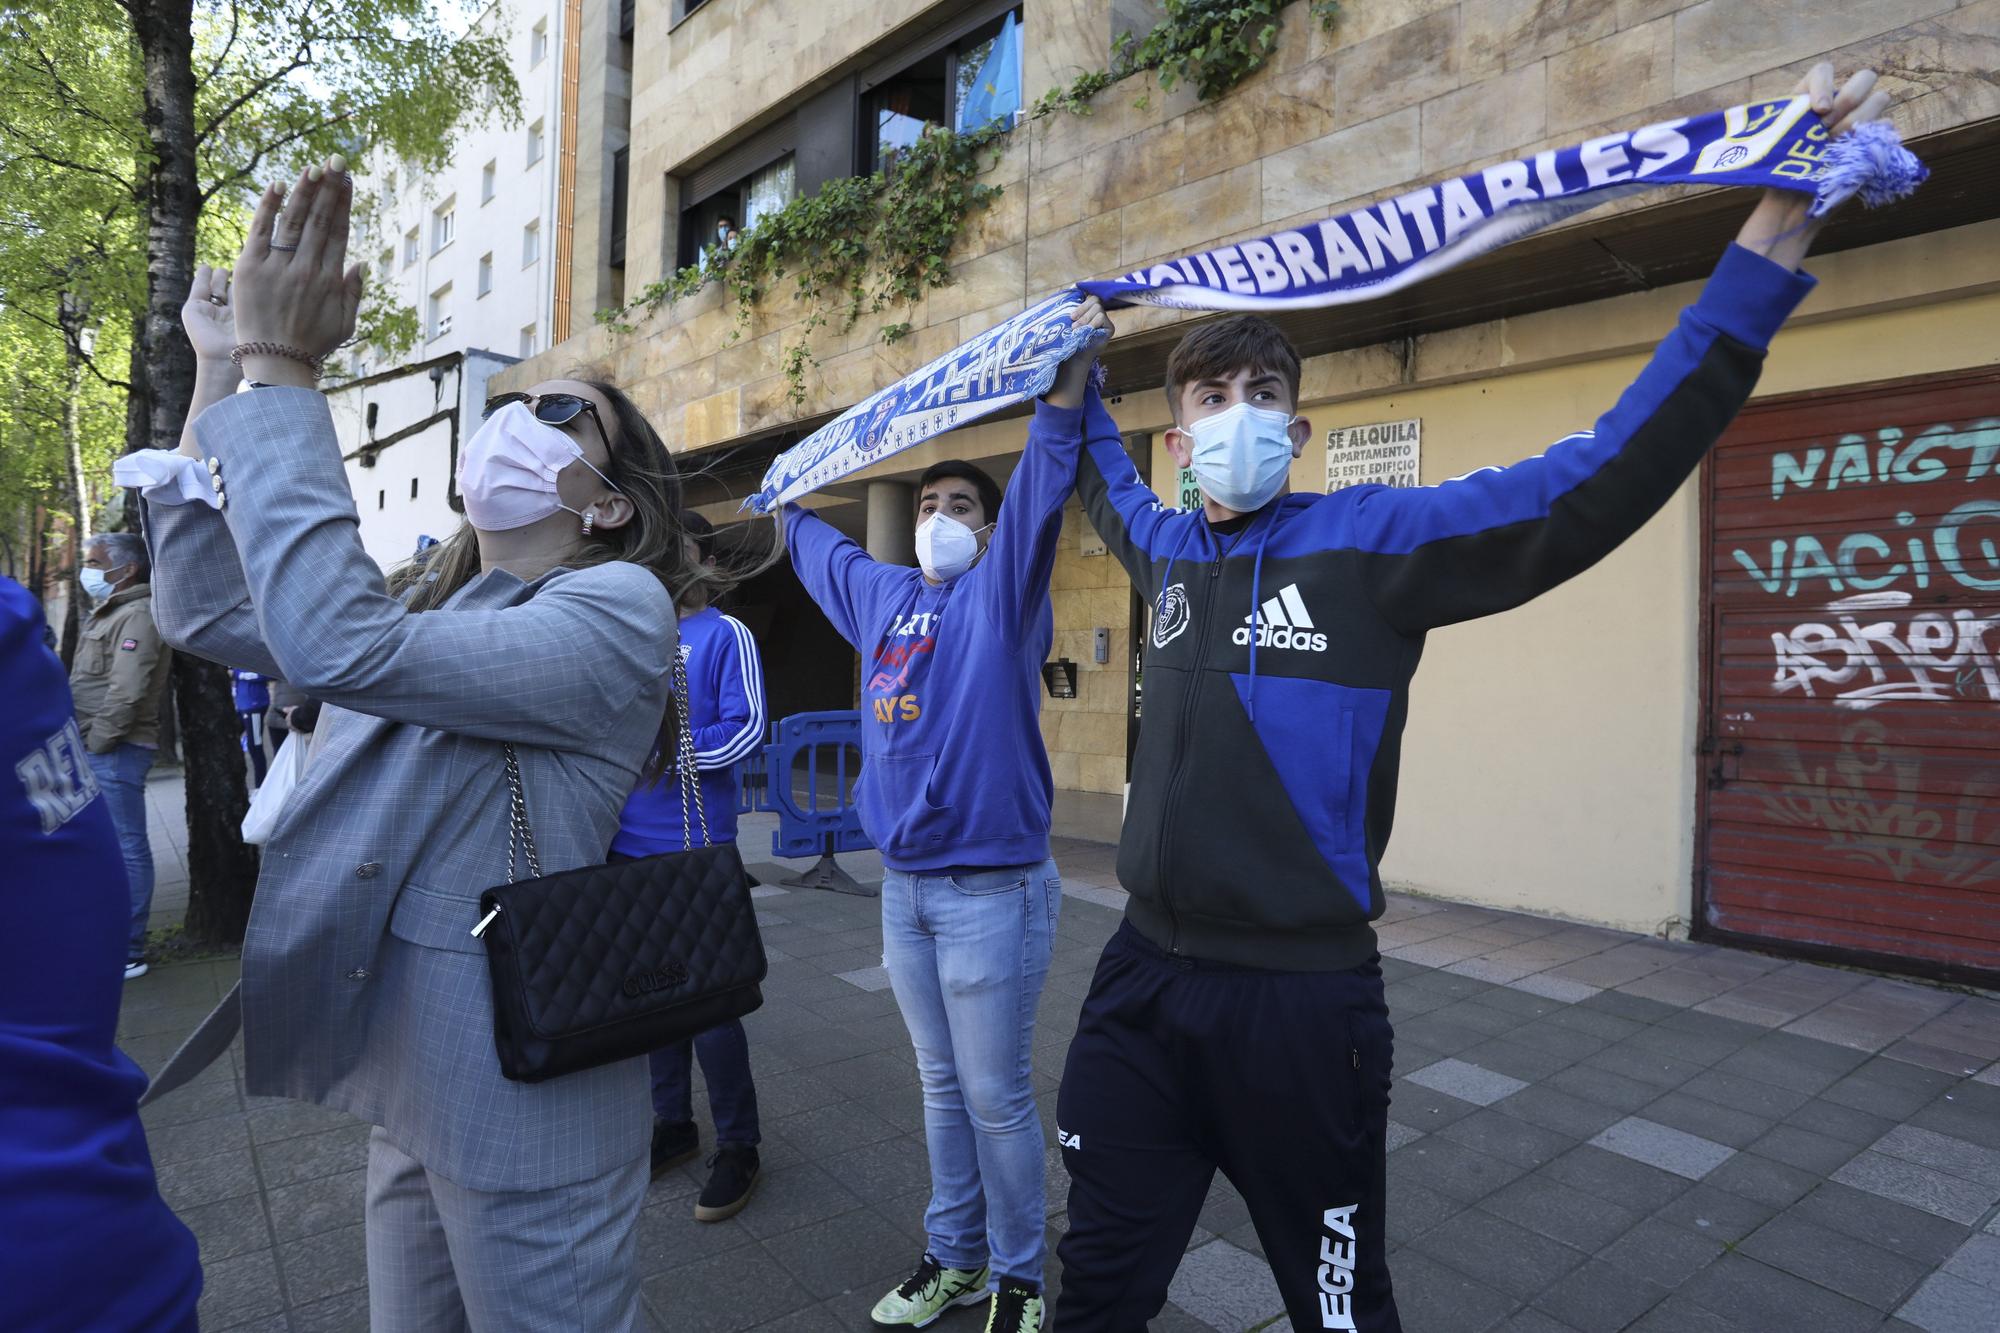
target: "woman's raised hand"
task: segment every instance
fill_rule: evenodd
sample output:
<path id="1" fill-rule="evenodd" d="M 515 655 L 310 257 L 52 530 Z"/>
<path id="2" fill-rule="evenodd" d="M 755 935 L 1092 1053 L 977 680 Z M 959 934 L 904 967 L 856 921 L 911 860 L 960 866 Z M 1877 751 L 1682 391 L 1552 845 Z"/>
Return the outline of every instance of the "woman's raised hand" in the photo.
<path id="1" fill-rule="evenodd" d="M 362 291 L 362 267 L 346 264 L 353 185 L 338 154 L 324 164 L 302 171 L 287 200 L 282 187 L 269 186 L 259 201 L 234 272 L 229 302 L 234 307 L 236 336 L 241 344 L 260 344 L 286 350 L 245 353 L 242 366 L 252 379 L 270 383 L 311 384 L 311 367 L 353 335 Z"/>
<path id="2" fill-rule="evenodd" d="M 217 269 L 205 264 L 197 267 L 188 297 L 182 309 L 183 324 L 196 355 L 198 365 L 219 365 L 230 374 L 235 374 L 227 365 L 232 350 L 239 340 L 236 334 L 233 309 L 230 305 L 231 270 Z"/>

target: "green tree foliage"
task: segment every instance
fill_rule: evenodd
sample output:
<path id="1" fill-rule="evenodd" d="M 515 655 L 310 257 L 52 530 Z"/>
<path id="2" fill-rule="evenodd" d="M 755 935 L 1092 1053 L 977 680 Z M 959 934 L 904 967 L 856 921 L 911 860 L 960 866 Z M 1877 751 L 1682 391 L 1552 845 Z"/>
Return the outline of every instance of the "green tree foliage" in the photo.
<path id="1" fill-rule="evenodd" d="M 447 160 L 459 126 L 491 114 L 517 115 L 519 90 L 507 65 L 503 25 L 469 26 L 478 10 L 467 0 L 32 0 L 0 9 L 0 397 L 14 400 L 0 415 L 0 532 L 18 532 L 42 551 L 74 529 L 42 521 L 48 513 L 76 507 L 65 419 L 75 420 L 87 491 L 108 492 L 108 463 L 116 452 L 174 444 L 191 398 L 195 362 L 177 316 L 198 261 L 227 264 L 240 243 L 249 204 L 264 183 L 338 150 L 353 158 L 375 146 L 432 167 Z M 255 858 L 236 835 L 247 797 L 226 680 L 217 666 L 178 658 L 175 692 L 187 771 L 191 889 L 188 934 L 207 943 L 240 940 L 254 883 Z M 391 356 L 413 341 L 415 318 L 375 291 L 361 333 Z"/>
<path id="2" fill-rule="evenodd" d="M 196 215 L 164 220 L 192 235 L 192 262 L 228 263 L 238 245 L 257 188 L 335 150 L 354 155 L 378 145 L 423 167 L 443 164 L 461 125 L 488 114 L 517 115 L 518 88 L 506 63 L 505 30 L 467 31 L 429 0 L 202 0 L 190 17 Z M 148 270 L 149 170 L 158 155 L 149 134 L 145 68 L 137 21 L 138 0 L 46 0 L 40 5 L 0 10 L 0 301 L 47 322 L 62 291 L 87 290 L 100 327 L 129 322 L 151 303 L 176 311 L 183 291 L 149 291 L 165 274 Z M 389 356 L 408 350 L 417 328 L 413 312 L 392 305 L 378 286 L 364 313 L 361 335 Z M 131 340 L 101 341 L 91 367 L 101 383 L 132 388 L 124 367 L 105 353 L 129 353 Z"/>

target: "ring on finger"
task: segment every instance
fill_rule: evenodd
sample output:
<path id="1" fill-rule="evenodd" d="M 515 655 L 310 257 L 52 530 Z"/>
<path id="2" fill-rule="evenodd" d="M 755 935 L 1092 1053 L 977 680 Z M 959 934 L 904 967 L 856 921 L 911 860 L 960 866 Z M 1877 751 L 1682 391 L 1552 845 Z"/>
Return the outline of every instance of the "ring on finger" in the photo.
<path id="1" fill-rule="evenodd" d="M 211 294 L 206 299 L 213 305 L 222 306 L 227 304 L 227 297 L 221 294 Z"/>
<path id="2" fill-rule="evenodd" d="M 270 243 L 269 248 L 274 251 L 285 252 L 295 252 L 299 247 L 297 243 L 289 244 L 279 243 L 274 241 Z"/>

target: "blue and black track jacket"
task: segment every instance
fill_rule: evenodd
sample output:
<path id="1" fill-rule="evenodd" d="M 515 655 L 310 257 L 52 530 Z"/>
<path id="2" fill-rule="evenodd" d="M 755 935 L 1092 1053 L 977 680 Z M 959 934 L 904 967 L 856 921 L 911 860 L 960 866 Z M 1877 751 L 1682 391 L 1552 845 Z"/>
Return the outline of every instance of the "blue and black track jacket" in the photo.
<path id="1" fill-rule="evenodd" d="M 1385 907 L 1377 868 L 1391 835 L 1408 689 L 1430 629 L 1517 607 L 1599 562 L 1669 500 L 1752 392 L 1769 341 L 1814 281 L 1735 245 L 1636 381 L 1594 425 L 1511 467 L 1483 469 L 1439 485 L 1405 489 L 1370 486 L 1277 498 L 1233 533 L 1214 530 L 1200 513 L 1166 509 L 1141 482 L 1102 403 L 1090 395 L 1078 488 L 1090 520 L 1154 607 L 1144 654 L 1144 708 L 1118 862 L 1133 925 L 1165 950 L 1195 957 L 1297 971 L 1358 966 L 1376 951 L 1371 922 Z"/>

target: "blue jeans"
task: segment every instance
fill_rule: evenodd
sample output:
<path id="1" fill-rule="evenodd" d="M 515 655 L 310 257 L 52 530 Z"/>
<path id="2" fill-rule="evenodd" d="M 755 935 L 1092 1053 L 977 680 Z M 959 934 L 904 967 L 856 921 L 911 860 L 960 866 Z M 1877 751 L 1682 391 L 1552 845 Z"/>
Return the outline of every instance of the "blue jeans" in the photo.
<path id="1" fill-rule="evenodd" d="M 930 1253 L 946 1267 L 975 1269 L 990 1262 L 994 1274 L 1041 1284 L 1045 1254 L 1045 1150 L 1032 1081 L 1032 1044 L 1038 1001 L 1049 966 L 1062 893 L 1053 860 L 1038 864 L 944 874 L 886 872 L 882 892 L 884 960 L 916 1053 L 923 1090 L 932 1197 L 925 1219 Z"/>
<path id="2" fill-rule="evenodd" d="M 154 869 L 147 836 L 145 780 L 157 752 L 151 748 L 122 742 L 105 753 L 90 753 L 87 759 L 105 796 L 119 840 L 127 875 L 132 914 L 127 960 L 142 960 L 154 886 Z"/>
<path id="3" fill-rule="evenodd" d="M 649 1058 L 655 1116 L 677 1124 L 692 1121 L 691 1068 L 693 1059 L 698 1055 L 707 1085 L 717 1146 L 756 1146 L 761 1140 L 756 1094 L 749 1061 L 747 1036 L 740 1020 L 732 1019 L 691 1039 L 653 1051 Z"/>

